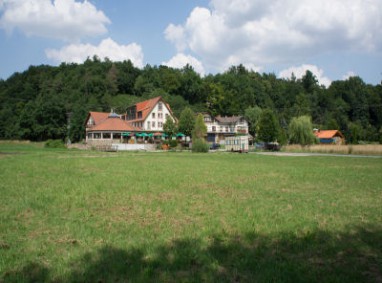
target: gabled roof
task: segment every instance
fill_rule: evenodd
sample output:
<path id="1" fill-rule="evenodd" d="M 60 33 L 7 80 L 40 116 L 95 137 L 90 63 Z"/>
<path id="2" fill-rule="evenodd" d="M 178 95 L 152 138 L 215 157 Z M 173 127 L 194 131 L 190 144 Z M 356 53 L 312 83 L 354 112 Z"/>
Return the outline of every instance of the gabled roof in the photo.
<path id="1" fill-rule="evenodd" d="M 103 121 L 108 118 L 109 114 L 110 113 L 98 112 L 89 112 L 89 113 L 85 122 L 86 124 L 91 116 L 94 120 L 94 124 L 97 125 Z"/>
<path id="2" fill-rule="evenodd" d="M 136 113 L 141 112 L 142 112 L 142 117 L 137 119 L 129 120 L 129 122 L 144 121 L 148 116 L 159 101 L 161 101 L 167 108 L 171 114 L 173 116 L 174 116 L 170 107 L 169 104 L 165 103 L 162 98 L 163 97 L 159 96 L 154 98 L 140 102 L 134 105 L 132 105 L 136 107 Z M 172 118 L 176 119 L 175 117 Z"/>
<path id="3" fill-rule="evenodd" d="M 142 129 L 133 126 L 129 123 L 128 122 L 117 117 L 110 117 L 101 122 L 102 123 L 97 124 L 91 128 L 91 131 L 139 131 Z"/>
<path id="4" fill-rule="evenodd" d="M 160 96 L 141 102 L 137 103 L 136 106 L 137 112 L 142 112 L 142 118 L 139 120 L 145 120 L 157 103 L 162 99 L 161 96 Z"/>
<path id="5" fill-rule="evenodd" d="M 338 136 L 342 138 L 344 138 L 343 134 L 340 131 L 336 130 L 319 130 L 314 133 L 317 138 L 322 139 L 328 139 L 332 138 L 336 136 Z"/>
<path id="6" fill-rule="evenodd" d="M 221 123 L 228 123 L 226 124 L 236 123 L 243 117 L 241 116 L 225 116 L 223 117 L 219 115 L 215 117 L 216 120 Z"/>

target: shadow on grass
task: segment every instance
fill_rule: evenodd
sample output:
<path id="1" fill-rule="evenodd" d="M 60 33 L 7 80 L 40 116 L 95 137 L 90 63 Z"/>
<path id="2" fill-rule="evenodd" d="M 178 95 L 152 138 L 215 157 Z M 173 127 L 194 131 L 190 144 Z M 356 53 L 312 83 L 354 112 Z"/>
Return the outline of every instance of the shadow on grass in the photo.
<path id="1" fill-rule="evenodd" d="M 347 234 L 333 234 L 322 231 L 318 231 L 299 235 L 293 234 L 282 234 L 271 237 L 257 234 L 235 235 L 214 235 L 204 241 L 189 239 L 176 240 L 166 245 L 151 248 L 143 247 L 127 250 L 106 246 L 84 255 L 80 260 L 73 262 L 71 272 L 64 278 L 57 278 L 45 267 L 36 263 L 30 263 L 19 270 L 9 271 L 1 275 L 0 282 L 382 282 L 382 229 L 370 228 L 351 229 Z"/>

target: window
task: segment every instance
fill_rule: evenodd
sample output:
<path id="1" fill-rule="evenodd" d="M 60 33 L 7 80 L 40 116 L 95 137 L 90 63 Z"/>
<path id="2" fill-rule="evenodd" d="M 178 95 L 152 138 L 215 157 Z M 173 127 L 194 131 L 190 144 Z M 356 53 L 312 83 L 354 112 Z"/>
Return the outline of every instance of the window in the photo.
<path id="1" fill-rule="evenodd" d="M 101 133 L 94 133 L 94 139 L 100 139 L 101 137 Z"/>
<path id="2" fill-rule="evenodd" d="M 159 128 L 163 128 L 163 123 L 162 122 L 158 122 L 158 126 Z"/>
<path id="3" fill-rule="evenodd" d="M 138 114 L 138 119 L 141 118 L 142 118 L 142 111 L 139 111 Z"/>
<path id="4" fill-rule="evenodd" d="M 152 128 L 149 126 L 151 125 L 149 120 L 147 123 L 147 129 L 148 129 Z"/>
<path id="5" fill-rule="evenodd" d="M 161 119 L 163 118 L 163 113 L 158 113 L 158 118 Z"/>
<path id="6" fill-rule="evenodd" d="M 155 118 L 155 112 L 152 113 L 152 118 Z"/>
<path id="7" fill-rule="evenodd" d="M 103 133 L 103 139 L 110 139 L 111 137 L 110 133 Z"/>
<path id="8" fill-rule="evenodd" d="M 212 126 L 212 131 L 215 132 L 216 132 L 216 126 Z"/>
<path id="9" fill-rule="evenodd" d="M 225 127 L 225 131 L 228 132 L 229 132 L 229 128 L 227 127 Z"/>
<path id="10" fill-rule="evenodd" d="M 169 114 L 167 112 L 165 115 L 166 120 L 169 116 Z"/>
<path id="11" fill-rule="evenodd" d="M 152 126 L 154 129 L 155 125 L 155 121 L 152 121 Z"/>
<path id="12" fill-rule="evenodd" d="M 160 102 L 158 104 L 158 110 L 161 111 L 163 110 L 163 104 L 164 103 Z"/>

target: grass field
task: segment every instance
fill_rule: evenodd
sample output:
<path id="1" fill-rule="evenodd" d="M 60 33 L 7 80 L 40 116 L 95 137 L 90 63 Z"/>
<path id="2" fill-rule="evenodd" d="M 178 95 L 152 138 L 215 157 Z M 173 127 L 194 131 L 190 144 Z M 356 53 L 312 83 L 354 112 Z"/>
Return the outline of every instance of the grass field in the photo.
<path id="1" fill-rule="evenodd" d="M 339 157 L 285 157 L 222 153 L 197 154 L 177 152 L 161 153 L 104 153 L 89 151 L 43 149 L 33 144 L 14 144 L 0 143 L 0 282 L 382 282 L 382 159 Z"/>

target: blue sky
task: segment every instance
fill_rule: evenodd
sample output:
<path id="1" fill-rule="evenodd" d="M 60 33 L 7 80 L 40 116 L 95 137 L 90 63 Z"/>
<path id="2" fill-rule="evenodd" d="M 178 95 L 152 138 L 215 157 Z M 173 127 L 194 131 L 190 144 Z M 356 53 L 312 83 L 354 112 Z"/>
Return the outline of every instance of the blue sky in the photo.
<path id="1" fill-rule="evenodd" d="M 249 69 L 261 72 L 271 72 L 280 77 L 290 77 L 292 72 L 300 78 L 308 68 L 315 74 L 321 84 L 329 86 L 331 81 L 358 75 L 367 83 L 378 84 L 382 79 L 382 12 L 382 0 L 323 0 L 319 1 L 301 0 L 143 0 L 91 0 L 87 1 L 73 0 L 0 0 L 0 78 L 6 79 L 14 72 L 22 72 L 30 66 L 43 64 L 58 65 L 62 62 L 82 62 L 89 56 L 97 55 L 101 58 L 107 57 L 115 61 L 130 59 L 138 67 L 161 64 L 180 68 L 188 63 L 202 75 L 224 71 L 233 65 L 243 64 Z"/>

